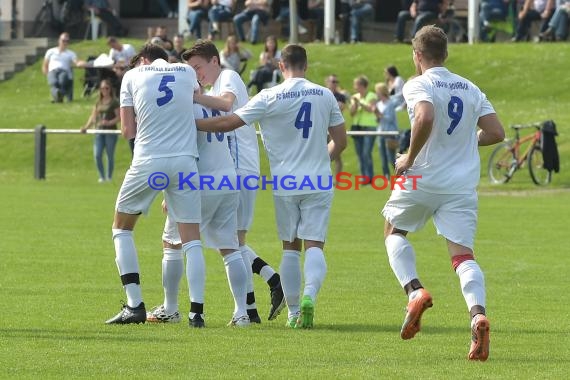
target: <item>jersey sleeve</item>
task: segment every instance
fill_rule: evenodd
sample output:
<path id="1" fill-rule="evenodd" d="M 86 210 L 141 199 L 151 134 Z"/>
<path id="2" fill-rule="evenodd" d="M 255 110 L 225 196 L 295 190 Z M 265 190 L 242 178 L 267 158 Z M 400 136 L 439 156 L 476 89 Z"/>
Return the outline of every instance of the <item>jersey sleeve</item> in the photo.
<path id="1" fill-rule="evenodd" d="M 433 104 L 433 99 L 432 92 L 429 87 L 429 85 L 418 77 L 418 78 L 409 81 L 404 85 L 403 92 L 404 98 L 408 107 L 409 108 L 414 109 L 416 104 L 422 101 L 426 101 Z"/>
<path id="2" fill-rule="evenodd" d="M 481 110 L 479 116 L 480 117 L 490 114 L 496 113 L 496 112 L 490 102 L 487 98 L 485 94 L 481 92 Z"/>
<path id="3" fill-rule="evenodd" d="M 263 93 L 259 93 L 252 98 L 248 103 L 241 108 L 235 111 L 235 114 L 243 120 L 245 124 L 251 125 L 254 121 L 259 121 L 266 113 L 268 106 L 266 99 L 263 97 Z"/>
<path id="4" fill-rule="evenodd" d="M 130 107 L 134 106 L 133 98 L 131 90 L 131 82 L 132 74 L 134 70 L 132 70 L 126 73 L 121 84 L 120 95 L 120 107 Z"/>

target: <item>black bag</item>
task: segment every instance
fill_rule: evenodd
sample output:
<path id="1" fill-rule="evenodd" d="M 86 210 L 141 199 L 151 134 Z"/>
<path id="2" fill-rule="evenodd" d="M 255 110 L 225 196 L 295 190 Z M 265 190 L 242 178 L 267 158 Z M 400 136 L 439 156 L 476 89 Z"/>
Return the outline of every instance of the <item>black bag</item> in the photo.
<path id="1" fill-rule="evenodd" d="M 544 168 L 550 172 L 555 171 L 553 172 L 559 173 L 559 157 L 555 136 L 557 136 L 556 126 L 553 120 L 549 120 L 542 123 L 542 146 L 543 162 Z"/>

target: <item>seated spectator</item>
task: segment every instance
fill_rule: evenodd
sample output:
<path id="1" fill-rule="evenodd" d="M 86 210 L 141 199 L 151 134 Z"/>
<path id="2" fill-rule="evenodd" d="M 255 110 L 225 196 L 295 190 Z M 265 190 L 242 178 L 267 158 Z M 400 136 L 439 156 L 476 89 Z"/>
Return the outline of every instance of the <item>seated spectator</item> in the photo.
<path id="1" fill-rule="evenodd" d="M 480 21 L 480 40 L 486 42 L 489 40 L 488 33 L 491 28 L 491 21 L 505 20 L 508 14 L 508 8 L 511 0 L 484 0 L 481 2 L 479 15 Z"/>
<path id="2" fill-rule="evenodd" d="M 545 31 L 540 34 L 540 39 L 549 41 L 556 40 L 562 41 L 567 39 L 569 31 L 569 22 L 570 4 L 570 0 L 561 0 L 553 15 L 549 22 L 548 27 Z"/>
<path id="3" fill-rule="evenodd" d="M 278 2 L 278 7 L 279 7 L 277 15 L 274 20 L 280 22 L 282 26 L 282 37 L 288 38 L 290 34 L 290 21 L 289 17 L 290 13 L 289 0 L 272 0 Z M 301 24 L 301 19 L 298 13 L 297 20 L 298 30 L 299 34 L 306 34 L 308 30 Z M 297 0 L 297 4 L 299 1 Z"/>
<path id="4" fill-rule="evenodd" d="M 213 41 L 220 30 L 220 22 L 226 22 L 233 21 L 235 1 L 233 0 L 211 0 L 212 6 L 208 12 L 209 24 L 209 34 L 208 39 Z"/>
<path id="5" fill-rule="evenodd" d="M 279 70 L 278 63 L 281 57 L 281 52 L 278 48 L 277 38 L 271 35 L 266 38 L 264 50 L 260 55 L 259 60 L 260 66 L 252 72 L 251 79 L 248 85 L 248 90 L 255 85 L 257 89 L 258 93 L 264 88 L 265 84 L 272 81 L 275 70 Z"/>
<path id="6" fill-rule="evenodd" d="M 396 110 L 401 110 L 405 109 L 406 105 L 403 94 L 403 88 L 405 83 L 404 79 L 400 76 L 398 71 L 395 66 L 388 66 L 384 71 L 385 80 L 389 93 L 391 97 L 396 104 Z"/>
<path id="7" fill-rule="evenodd" d="M 109 33 L 114 36 L 122 37 L 127 35 L 128 33 L 127 29 L 123 26 L 119 20 L 115 15 L 108 1 L 109 0 L 86 0 L 86 5 L 88 9 L 92 9 L 94 11 L 95 15 L 99 17 L 102 21 L 106 23 L 109 29 Z"/>
<path id="8" fill-rule="evenodd" d="M 210 0 L 188 0 L 188 11 L 187 20 L 189 27 L 189 32 L 197 39 L 202 39 L 201 28 L 201 24 L 202 20 L 208 20 L 208 13 L 210 6 Z"/>
<path id="9" fill-rule="evenodd" d="M 162 12 L 162 16 L 165 17 L 172 18 L 176 18 L 178 17 L 178 13 L 177 11 L 172 9 L 170 5 L 168 0 L 157 0 Z"/>
<path id="10" fill-rule="evenodd" d="M 299 13 L 302 19 L 307 20 L 314 20 L 316 23 L 316 28 L 315 39 L 321 41 L 323 40 L 324 22 L 324 0 L 301 0 Z M 336 1 L 335 9 L 338 13 L 338 7 L 340 6 L 340 2 Z"/>
<path id="11" fill-rule="evenodd" d="M 233 19 L 236 31 L 241 42 L 245 42 L 246 40 L 243 25 L 246 21 L 251 21 L 250 41 L 253 45 L 258 42 L 260 23 L 266 26 L 270 16 L 269 11 L 269 4 L 267 0 L 245 0 L 245 8 L 242 12 L 235 15 Z"/>
<path id="12" fill-rule="evenodd" d="M 529 40 L 529 34 L 531 23 L 534 21 L 541 21 L 540 34 L 547 30 L 549 21 L 553 15 L 555 7 L 554 0 L 525 0 L 523 5 L 518 15 L 518 24 L 515 35 L 512 41 L 517 42 Z"/>
<path id="13" fill-rule="evenodd" d="M 184 39 L 183 35 L 179 34 L 176 34 L 173 39 L 173 48 L 169 53 L 169 62 L 174 63 L 178 62 L 182 62 L 182 56 L 181 58 L 182 53 L 187 49 L 184 46 Z"/>
<path id="14" fill-rule="evenodd" d="M 52 103 L 62 103 L 65 96 L 70 103 L 73 99 L 73 74 L 72 67 L 86 67 L 86 62 L 78 60 L 75 52 L 67 48 L 70 41 L 69 33 L 62 33 L 59 37 L 58 42 L 58 46 L 47 50 L 42 66 L 42 72 L 47 78 L 52 98 Z"/>
<path id="15" fill-rule="evenodd" d="M 345 22 L 345 29 L 348 21 L 350 24 L 350 39 L 351 43 L 354 43 L 362 41 L 362 29 L 361 25 L 364 20 L 370 20 L 374 18 L 374 13 L 373 0 L 353 0 L 351 4 L 350 17 Z"/>
<path id="16" fill-rule="evenodd" d="M 115 37 L 110 37 L 107 39 L 107 43 L 110 48 L 109 56 L 113 61 L 116 66 L 118 64 L 126 67 L 132 58 L 136 53 L 135 49 L 132 45 L 128 44 L 123 44 Z"/>
<path id="17" fill-rule="evenodd" d="M 235 71 L 239 73 L 243 70 L 242 62 L 246 61 L 252 56 L 251 52 L 246 49 L 240 48 L 238 39 L 235 35 L 231 35 L 227 37 L 226 42 L 224 49 L 220 53 L 220 59 L 221 67 L 226 69 L 230 69 Z"/>
<path id="18" fill-rule="evenodd" d="M 447 9 L 448 0 L 413 0 L 408 10 L 403 10 L 399 12 L 396 27 L 396 38 L 397 42 L 404 42 L 405 26 L 407 21 L 411 20 L 415 20 L 410 34 L 410 39 L 414 37 L 416 32 L 421 28 L 434 20 L 438 19 L 440 14 L 444 14 Z"/>

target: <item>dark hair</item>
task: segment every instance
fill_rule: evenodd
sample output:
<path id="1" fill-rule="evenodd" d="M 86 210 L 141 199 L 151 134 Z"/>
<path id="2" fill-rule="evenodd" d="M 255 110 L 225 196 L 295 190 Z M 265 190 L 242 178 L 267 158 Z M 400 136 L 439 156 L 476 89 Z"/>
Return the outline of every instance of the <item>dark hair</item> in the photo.
<path id="1" fill-rule="evenodd" d="M 284 67 L 290 70 L 305 70 L 307 66 L 307 57 L 306 50 L 302 46 L 294 44 L 289 44 L 282 49 L 281 54 L 281 62 L 283 63 Z"/>
<path id="2" fill-rule="evenodd" d="M 145 58 L 152 62 L 158 59 L 162 59 L 168 62 L 168 55 L 166 51 L 161 47 L 154 44 L 145 44 L 138 54 L 139 57 Z"/>
<path id="3" fill-rule="evenodd" d="M 394 78 L 399 76 L 399 73 L 396 67 L 392 65 L 393 66 L 389 66 L 386 68 L 386 72 L 387 72 Z"/>
<path id="4" fill-rule="evenodd" d="M 193 47 L 185 51 L 181 54 L 182 60 L 186 61 L 190 60 L 192 57 L 196 56 L 204 58 L 206 61 L 210 62 L 213 57 L 216 57 L 218 64 L 220 61 L 219 52 L 217 48 L 214 43 L 209 40 L 197 40 Z"/>

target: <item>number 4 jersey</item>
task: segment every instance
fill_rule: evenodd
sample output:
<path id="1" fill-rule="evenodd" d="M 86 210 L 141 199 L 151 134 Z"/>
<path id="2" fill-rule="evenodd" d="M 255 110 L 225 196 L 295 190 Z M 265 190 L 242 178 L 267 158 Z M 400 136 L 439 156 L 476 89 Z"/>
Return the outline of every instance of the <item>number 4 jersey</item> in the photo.
<path id="1" fill-rule="evenodd" d="M 307 177 L 315 188 L 298 186 L 295 190 L 285 190 L 278 186 L 273 186 L 275 195 L 292 195 L 322 191 L 316 184 L 328 184 L 331 174 L 327 145 L 327 135 L 329 127 L 344 125 L 344 119 L 332 92 L 326 88 L 313 83 L 303 78 L 289 78 L 279 85 L 262 91 L 251 99 L 246 105 L 235 112 L 247 125 L 258 120 L 263 141 L 269 160 L 272 175 L 280 181 L 289 175 L 288 180 L 295 181 L 300 185 Z"/>
<path id="2" fill-rule="evenodd" d="M 193 110 L 193 95 L 195 90 L 199 88 L 194 69 L 188 65 L 179 63 L 171 64 L 161 59 L 157 59 L 149 65 L 143 65 L 128 71 L 125 75 L 121 84 L 120 101 L 121 107 L 134 107 L 137 123 L 137 130 L 133 160 L 188 155 L 198 157 L 196 138 L 197 132 Z"/>
<path id="3" fill-rule="evenodd" d="M 411 125 L 414 125 L 414 110 L 416 105 L 423 101 L 431 103 L 434 108 L 434 122 L 430 136 L 416 158 L 413 165 L 405 174 L 422 176 L 417 181 L 417 188 L 427 192 L 446 194 L 460 194 L 469 193 L 476 189 L 480 176 L 480 160 L 478 150 L 477 125 L 479 117 L 496 112 L 481 90 L 467 79 L 453 73 L 443 67 L 436 67 L 427 70 L 421 75 L 409 81 L 405 84 L 403 92 L 406 102 Z"/>

